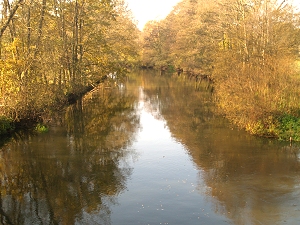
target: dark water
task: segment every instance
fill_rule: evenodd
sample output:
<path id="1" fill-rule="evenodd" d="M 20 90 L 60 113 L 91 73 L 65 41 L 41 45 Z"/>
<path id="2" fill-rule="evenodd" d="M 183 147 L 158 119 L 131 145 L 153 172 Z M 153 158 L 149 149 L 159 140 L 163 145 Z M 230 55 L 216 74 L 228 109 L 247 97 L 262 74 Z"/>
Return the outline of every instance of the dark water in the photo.
<path id="1" fill-rule="evenodd" d="M 98 89 L 84 97 L 84 99 L 68 109 L 63 118 L 63 125 L 52 126 L 49 133 L 36 135 L 28 134 L 18 135 L 1 147 L 0 158 L 1 191 L 0 206 L 0 224 L 74 224 L 151 225 L 168 224 L 172 225 L 192 224 L 242 224 L 300 224 L 300 146 L 252 137 L 231 127 L 226 121 L 215 114 L 210 95 L 204 83 L 196 90 L 194 84 L 183 79 L 140 72 L 132 75 L 128 82 L 118 88 Z"/>

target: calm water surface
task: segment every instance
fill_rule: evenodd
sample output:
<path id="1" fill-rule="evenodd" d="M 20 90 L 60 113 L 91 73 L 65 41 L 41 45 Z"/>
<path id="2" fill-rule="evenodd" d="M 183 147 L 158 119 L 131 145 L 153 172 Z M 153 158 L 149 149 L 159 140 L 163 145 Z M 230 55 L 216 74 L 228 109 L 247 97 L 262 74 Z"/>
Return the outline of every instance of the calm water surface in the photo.
<path id="1" fill-rule="evenodd" d="M 209 92 L 205 90 L 206 83 L 195 89 L 194 83 L 181 78 L 167 76 L 159 76 L 149 72 L 141 72 L 132 75 L 128 82 L 119 88 L 98 89 L 87 95 L 80 101 L 66 111 L 61 120 L 54 121 L 49 133 L 36 135 L 32 134 L 18 134 L 0 148 L 0 173 L 1 177 L 0 224 L 52 224 L 151 225 L 168 224 L 173 225 L 192 224 L 235 224 L 239 225 L 266 224 L 300 224 L 300 147 L 296 145 L 252 137 L 231 127 L 223 118 L 216 116 Z"/>

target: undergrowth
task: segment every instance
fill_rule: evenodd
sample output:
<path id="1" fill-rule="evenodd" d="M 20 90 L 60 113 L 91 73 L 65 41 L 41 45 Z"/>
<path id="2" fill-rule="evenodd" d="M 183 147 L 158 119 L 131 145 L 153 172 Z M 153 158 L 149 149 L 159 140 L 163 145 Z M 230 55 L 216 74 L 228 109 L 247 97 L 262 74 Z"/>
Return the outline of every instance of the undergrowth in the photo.
<path id="1" fill-rule="evenodd" d="M 13 131 L 15 128 L 14 124 L 12 120 L 6 117 L 2 116 L 0 116 L 0 136 L 3 135 L 5 135 Z"/>

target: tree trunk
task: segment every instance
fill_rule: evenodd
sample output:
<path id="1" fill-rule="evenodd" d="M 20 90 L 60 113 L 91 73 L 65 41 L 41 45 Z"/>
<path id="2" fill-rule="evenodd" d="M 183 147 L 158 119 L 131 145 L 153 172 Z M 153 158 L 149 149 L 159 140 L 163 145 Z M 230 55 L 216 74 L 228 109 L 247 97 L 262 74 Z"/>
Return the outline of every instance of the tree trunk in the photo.
<path id="1" fill-rule="evenodd" d="M 78 0 L 76 0 L 75 3 L 74 21 L 73 28 L 73 38 L 72 55 L 72 82 L 74 85 L 75 81 L 77 69 L 78 59 L 78 29 L 78 23 L 79 11 Z"/>
<path id="2" fill-rule="evenodd" d="M 9 25 L 13 18 L 16 12 L 19 7 L 23 2 L 25 0 L 18 0 L 13 8 L 10 12 L 9 16 L 3 26 L 1 27 L 0 32 L 0 37 L 1 39 L 6 29 Z"/>
<path id="3" fill-rule="evenodd" d="M 43 26 L 45 17 L 46 5 L 46 0 L 43 0 L 42 3 L 41 13 L 38 29 L 38 34 L 36 44 L 36 49 L 34 55 L 34 61 L 37 57 L 37 55 L 40 49 L 39 49 L 41 44 L 41 40 L 43 32 Z"/>
<path id="4" fill-rule="evenodd" d="M 31 24 L 31 10 L 32 0 L 31 0 L 29 6 L 28 4 L 27 20 L 27 50 L 28 54 L 30 53 L 31 39 L 31 29 L 32 31 Z"/>

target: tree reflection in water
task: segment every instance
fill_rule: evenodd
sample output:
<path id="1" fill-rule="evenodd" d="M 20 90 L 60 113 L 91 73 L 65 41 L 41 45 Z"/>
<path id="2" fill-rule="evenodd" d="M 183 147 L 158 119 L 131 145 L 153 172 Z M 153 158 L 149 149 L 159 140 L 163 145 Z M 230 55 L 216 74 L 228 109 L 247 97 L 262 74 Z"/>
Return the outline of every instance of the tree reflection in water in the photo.
<path id="1" fill-rule="evenodd" d="M 143 73 L 131 78 L 129 87 L 135 87 L 130 92 L 135 96 L 129 96 L 120 90 L 102 89 L 89 94 L 80 102 L 67 109 L 65 117 L 64 127 L 53 127 L 49 133 L 37 136 L 31 135 L 11 141 L 2 147 L 0 155 L 1 167 L 0 223 L 5 224 L 110 224 L 112 206 L 117 203 L 117 197 L 124 189 L 132 170 L 130 162 L 139 153 L 129 149 L 140 126 L 138 97 L 142 92 L 144 103 L 143 108 L 152 113 L 156 119 L 162 119 L 175 140 L 184 147 L 193 162 L 192 169 L 197 168 L 198 179 L 191 183 L 198 182 L 199 196 L 182 195 L 180 201 L 182 208 L 178 207 L 171 193 L 165 199 L 174 210 L 169 215 L 185 215 L 189 212 L 175 211 L 187 209 L 201 216 L 198 211 L 199 201 L 204 196 L 208 204 L 204 208 L 213 205 L 216 215 L 223 214 L 234 224 L 299 224 L 300 169 L 299 146 L 282 143 L 272 140 L 256 138 L 234 129 L 230 129 L 226 121 L 215 113 L 211 94 L 205 90 L 206 84 L 198 85 L 195 92 L 194 83 L 182 77 L 159 76 Z M 148 221 L 158 215 L 166 215 L 167 209 L 161 214 L 147 214 Z M 146 195 L 142 189 L 138 196 L 133 189 L 135 199 Z M 148 198 L 160 202 L 159 195 L 154 194 Z M 180 176 L 174 175 L 176 179 L 191 171 L 183 170 Z M 169 167 L 162 162 L 161 168 L 168 171 Z M 196 224 L 183 216 L 187 224 Z M 123 217 L 119 215 L 118 221 L 123 221 Z M 148 182 L 152 182 L 149 177 L 144 177 Z M 133 212 L 121 207 L 125 212 Z M 159 154 L 153 158 L 161 159 Z M 154 174 L 153 179 L 161 177 Z M 148 172 L 153 173 L 150 166 Z M 208 223 L 210 218 L 205 215 Z M 145 218 L 139 218 L 141 222 Z"/>
<path id="2" fill-rule="evenodd" d="M 136 154 L 127 148 L 132 142 L 139 127 L 139 117 L 135 108 L 135 97 L 121 94 L 119 90 L 113 89 L 106 90 L 100 89 L 85 96 L 82 101 L 68 108 L 65 115 L 65 129 L 61 127 L 53 127 L 48 134 L 24 136 L 13 140 L 2 147 L 0 155 L 1 165 L 1 177 L 0 220 L 2 224 L 110 224 L 110 205 L 117 203 L 116 196 L 124 190 L 126 182 L 132 171 L 128 163 L 128 153 L 131 157 Z"/>
<path id="3" fill-rule="evenodd" d="M 174 138 L 185 146 L 199 170 L 199 181 L 198 190 L 206 192 L 207 196 L 211 196 L 215 206 L 216 213 L 224 214 L 236 224 L 298 224 L 300 219 L 299 212 L 300 208 L 299 201 L 300 191 L 299 186 L 300 178 L 299 174 L 300 170 L 300 150 L 299 145 L 290 146 L 286 143 L 281 143 L 275 140 L 269 140 L 257 138 L 235 129 L 230 129 L 230 125 L 214 110 L 212 96 L 206 89 L 205 83 L 201 85 L 197 91 L 193 88 L 194 82 L 182 77 L 174 77 L 170 78 L 157 76 L 156 79 L 145 75 L 143 83 L 145 83 L 144 91 L 150 101 L 152 107 L 159 110 L 160 117 L 164 118 Z M 158 114 L 155 109 L 154 115 Z"/>

